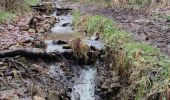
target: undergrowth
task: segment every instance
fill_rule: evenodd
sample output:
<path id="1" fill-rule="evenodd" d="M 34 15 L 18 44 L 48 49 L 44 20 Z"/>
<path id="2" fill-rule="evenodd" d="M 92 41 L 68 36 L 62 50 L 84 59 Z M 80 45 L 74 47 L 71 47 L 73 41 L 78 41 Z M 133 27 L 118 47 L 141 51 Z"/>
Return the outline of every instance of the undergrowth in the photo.
<path id="1" fill-rule="evenodd" d="M 0 11 L 0 22 L 3 22 L 5 20 L 12 20 L 15 16 L 15 14 L 11 12 L 5 11 Z"/>
<path id="2" fill-rule="evenodd" d="M 169 83 L 170 70 L 169 65 L 170 67 L 170 59 L 161 53 L 158 49 L 154 47 L 144 43 L 136 42 L 131 38 L 131 34 L 127 32 L 120 30 L 117 28 L 112 20 L 102 16 L 98 15 L 94 16 L 86 15 L 81 16 L 80 12 L 77 11 L 73 13 L 74 17 L 75 18 L 73 22 L 74 26 L 78 28 L 79 30 L 83 29 L 87 30 L 88 34 L 91 35 L 96 31 L 100 31 L 101 33 L 103 42 L 104 42 L 111 47 L 114 52 L 115 53 L 111 54 L 114 60 L 111 61 L 115 71 L 121 76 L 122 80 L 126 77 L 129 85 L 122 83 L 122 85 L 126 85 L 121 90 L 123 100 L 126 100 L 130 95 L 130 97 L 134 97 L 135 100 L 141 100 L 151 98 L 157 93 L 160 93 L 161 97 L 160 99 L 166 98 L 166 94 L 165 93 Z"/>
<path id="3" fill-rule="evenodd" d="M 14 0 L 16 1 L 12 0 L 7 0 L 9 1 L 5 0 L 1 0 L 0 3 L 0 9 L 1 7 L 0 12 L 0 23 L 5 21 L 7 20 L 9 21 L 13 19 L 16 15 L 16 14 L 21 13 L 19 14 L 30 12 L 31 8 L 30 10 L 30 5 L 35 5 L 40 1 L 38 0 Z"/>

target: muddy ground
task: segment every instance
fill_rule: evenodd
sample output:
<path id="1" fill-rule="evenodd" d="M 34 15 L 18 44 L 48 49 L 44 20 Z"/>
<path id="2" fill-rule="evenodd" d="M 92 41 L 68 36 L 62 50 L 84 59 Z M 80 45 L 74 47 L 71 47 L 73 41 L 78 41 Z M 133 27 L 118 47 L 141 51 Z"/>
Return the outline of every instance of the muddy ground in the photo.
<path id="1" fill-rule="evenodd" d="M 82 13 L 86 14 L 90 14 L 94 15 L 97 14 L 103 15 L 111 19 L 116 22 L 116 25 L 122 30 L 132 33 L 132 37 L 137 41 L 141 41 L 155 46 L 156 47 L 160 48 L 160 50 L 168 55 L 170 55 L 170 27 L 169 29 L 170 22 L 169 18 L 166 17 L 170 15 L 170 10 L 169 12 L 170 7 L 169 6 L 157 7 L 149 9 L 146 7 L 141 8 L 137 7 L 129 7 L 125 8 L 121 7 L 109 7 L 111 8 L 99 6 L 101 7 L 99 7 L 87 4 L 74 3 L 73 5 L 72 3 L 68 5 L 76 9 L 79 9 Z"/>

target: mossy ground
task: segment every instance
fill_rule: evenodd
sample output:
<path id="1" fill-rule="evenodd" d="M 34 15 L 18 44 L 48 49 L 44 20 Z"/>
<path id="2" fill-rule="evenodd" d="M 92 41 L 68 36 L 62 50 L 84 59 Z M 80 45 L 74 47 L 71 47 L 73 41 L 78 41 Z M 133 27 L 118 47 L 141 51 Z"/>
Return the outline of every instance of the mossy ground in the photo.
<path id="1" fill-rule="evenodd" d="M 166 97 L 164 93 L 169 83 L 170 69 L 170 59 L 166 56 L 161 53 L 160 50 L 154 47 L 144 43 L 134 41 L 131 37 L 131 34 L 125 31 L 118 29 L 112 20 L 102 16 L 98 15 L 93 16 L 89 15 L 85 15 L 81 16 L 80 12 L 77 11 L 73 14 L 75 19 L 74 19 L 73 23 L 79 30 L 83 29 L 87 30 L 88 34 L 91 35 L 96 31 L 102 32 L 101 33 L 103 42 L 111 47 L 114 51 L 114 61 L 115 59 L 113 66 L 116 68 L 113 70 L 117 70 L 118 74 L 122 76 L 122 78 L 127 77 L 128 81 L 128 89 L 122 89 L 121 93 L 126 93 L 122 96 L 126 99 L 126 94 L 129 94 L 135 97 L 136 100 L 138 100 L 147 99 L 150 95 L 155 93 L 157 92 L 161 92 L 162 94 L 162 98 Z"/>

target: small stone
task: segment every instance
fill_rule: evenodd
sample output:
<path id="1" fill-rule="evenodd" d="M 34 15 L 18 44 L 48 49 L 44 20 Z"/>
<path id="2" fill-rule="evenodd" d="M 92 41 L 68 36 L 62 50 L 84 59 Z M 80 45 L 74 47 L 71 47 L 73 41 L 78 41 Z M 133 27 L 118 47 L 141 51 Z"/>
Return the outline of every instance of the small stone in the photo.
<path id="1" fill-rule="evenodd" d="M 3 65 L 5 63 L 1 62 L 0 61 L 0 65 Z"/>
<path id="2" fill-rule="evenodd" d="M 46 100 L 43 98 L 38 96 L 34 96 L 33 99 L 34 100 Z"/>
<path id="3" fill-rule="evenodd" d="M 38 30 L 38 33 L 44 33 L 45 31 L 45 30 L 41 28 L 41 29 Z"/>
<path id="4" fill-rule="evenodd" d="M 36 33 L 34 29 L 29 29 L 28 32 L 30 35 L 34 35 Z"/>
<path id="5" fill-rule="evenodd" d="M 41 27 L 46 31 L 49 31 L 50 27 L 50 24 L 45 24 Z"/>
<path id="6" fill-rule="evenodd" d="M 101 89 L 99 88 L 96 89 L 98 90 L 96 91 L 101 92 Z"/>
<path id="7" fill-rule="evenodd" d="M 109 84 L 106 82 L 104 82 L 101 87 L 103 89 L 108 89 L 109 88 Z"/>
<path id="8" fill-rule="evenodd" d="M 70 23 L 64 23 L 60 26 L 65 27 L 66 27 L 70 25 Z"/>
<path id="9" fill-rule="evenodd" d="M 119 77 L 113 77 L 112 80 L 112 82 L 118 82 L 119 81 Z"/>
<path id="10" fill-rule="evenodd" d="M 37 64 L 32 64 L 30 68 L 32 71 L 37 72 L 42 72 L 43 70 L 42 66 L 36 65 Z"/>
<path id="11" fill-rule="evenodd" d="M 54 91 L 49 91 L 49 94 L 48 99 L 51 100 L 59 100 L 59 93 Z"/>
<path id="12" fill-rule="evenodd" d="M 122 86 L 118 83 L 112 83 L 111 86 L 111 88 L 120 88 Z"/>

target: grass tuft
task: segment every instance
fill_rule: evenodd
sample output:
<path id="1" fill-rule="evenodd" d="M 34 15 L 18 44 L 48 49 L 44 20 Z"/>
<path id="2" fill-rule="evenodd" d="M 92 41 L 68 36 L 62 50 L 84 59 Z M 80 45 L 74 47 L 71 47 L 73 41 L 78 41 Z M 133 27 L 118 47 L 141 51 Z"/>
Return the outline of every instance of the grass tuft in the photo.
<path id="1" fill-rule="evenodd" d="M 2 22 L 6 20 L 12 20 L 15 16 L 15 14 L 11 12 L 6 11 L 2 10 L 4 11 L 0 11 L 0 22 Z"/>

